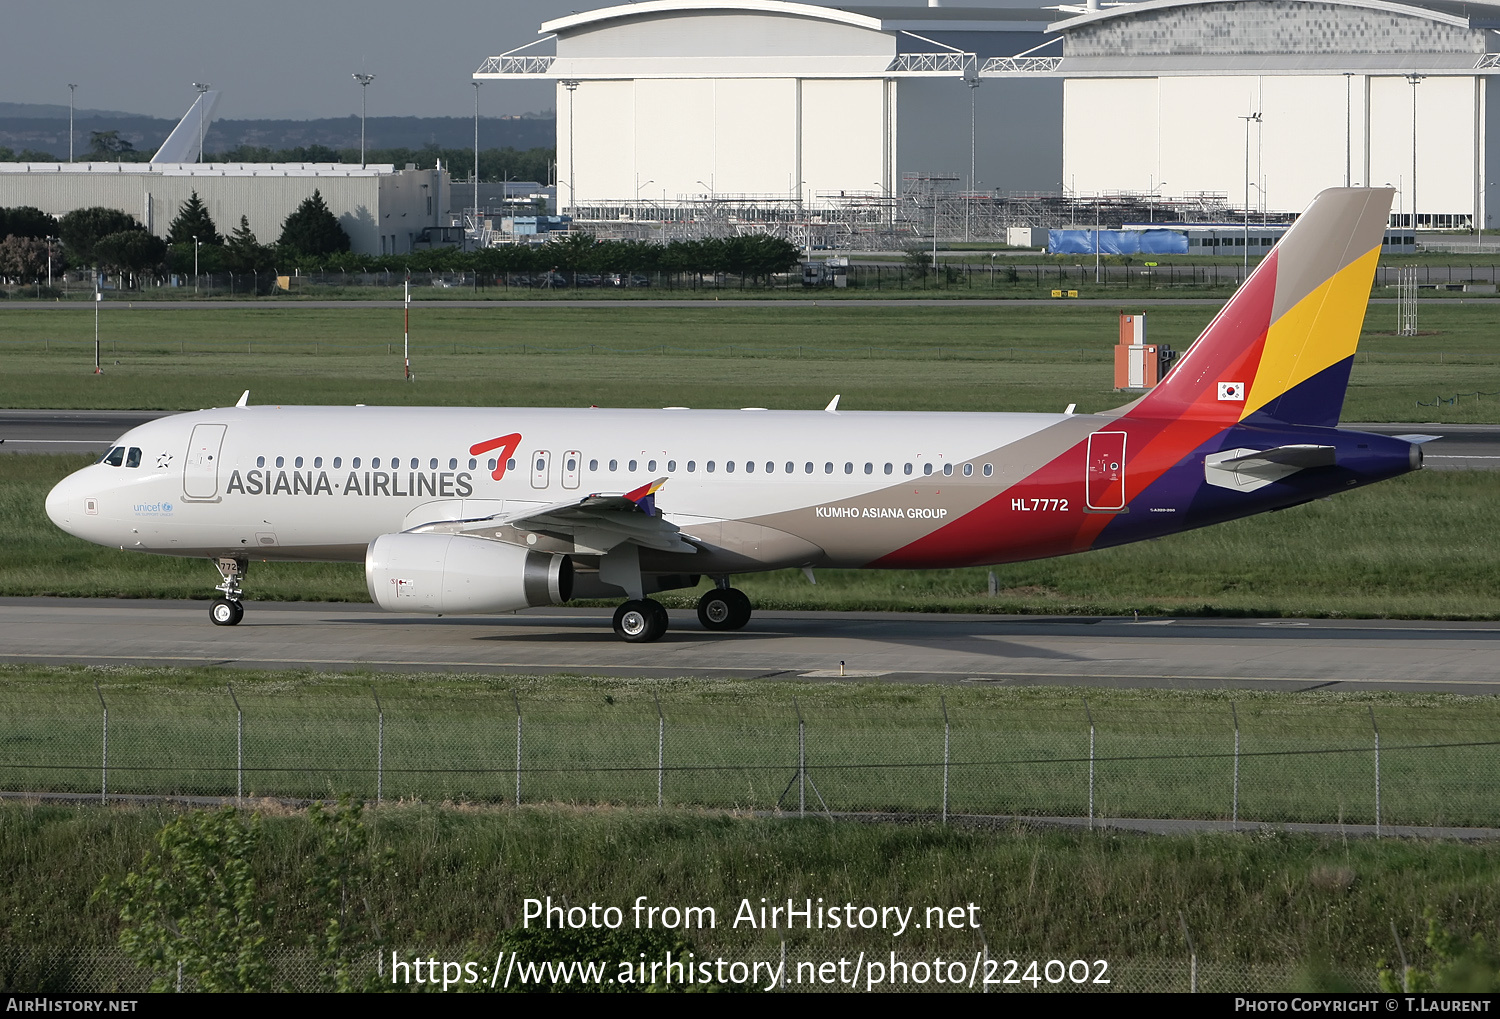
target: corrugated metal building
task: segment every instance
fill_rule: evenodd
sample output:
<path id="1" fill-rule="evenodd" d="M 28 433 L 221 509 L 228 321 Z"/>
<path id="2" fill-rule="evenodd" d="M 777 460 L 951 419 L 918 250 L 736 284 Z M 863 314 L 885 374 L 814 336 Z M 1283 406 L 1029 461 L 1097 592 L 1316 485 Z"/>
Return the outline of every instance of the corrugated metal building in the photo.
<path id="1" fill-rule="evenodd" d="M 261 243 L 275 243 L 286 217 L 316 190 L 350 236 L 353 251 L 368 254 L 408 253 L 425 228 L 450 225 L 450 182 L 446 170 L 397 170 L 390 164 L 364 166 L 335 164 L 0 163 L 0 208 L 29 205 L 58 216 L 79 208 L 104 206 L 132 214 L 157 236 L 165 236 L 173 218 L 195 190 L 223 235 L 238 227 L 242 214 Z"/>

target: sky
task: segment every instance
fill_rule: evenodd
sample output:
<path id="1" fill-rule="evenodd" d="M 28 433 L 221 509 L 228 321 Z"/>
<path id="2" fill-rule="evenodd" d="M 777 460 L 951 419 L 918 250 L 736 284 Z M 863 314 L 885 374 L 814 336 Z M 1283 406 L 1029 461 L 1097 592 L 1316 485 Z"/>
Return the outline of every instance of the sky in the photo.
<path id="1" fill-rule="evenodd" d="M 483 59 L 536 39 L 541 22 L 570 13 L 612 5 L 603 0 L 257 0 L 252 3 L 194 0 L 6 0 L 0 38 L 0 102 L 68 104 L 68 82 L 77 83 L 76 106 L 178 119 L 193 102 L 193 82 L 205 82 L 222 91 L 217 117 L 221 119 L 299 119 L 358 115 L 360 99 L 354 71 L 376 74 L 368 92 L 369 116 L 470 116 L 473 106 L 471 75 Z M 481 88 L 481 111 L 486 117 L 551 109 L 553 88 L 547 83 L 489 82 Z M 859 6 L 889 6 L 893 0 L 855 0 Z"/>

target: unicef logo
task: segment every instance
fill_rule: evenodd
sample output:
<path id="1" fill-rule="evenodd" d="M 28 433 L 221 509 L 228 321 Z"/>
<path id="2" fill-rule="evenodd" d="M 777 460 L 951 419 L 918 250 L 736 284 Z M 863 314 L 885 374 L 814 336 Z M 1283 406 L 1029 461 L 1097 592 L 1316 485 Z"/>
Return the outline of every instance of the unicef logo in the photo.
<path id="1" fill-rule="evenodd" d="M 162 512 L 168 513 L 172 512 L 173 507 L 171 503 L 162 503 L 161 508 Z"/>

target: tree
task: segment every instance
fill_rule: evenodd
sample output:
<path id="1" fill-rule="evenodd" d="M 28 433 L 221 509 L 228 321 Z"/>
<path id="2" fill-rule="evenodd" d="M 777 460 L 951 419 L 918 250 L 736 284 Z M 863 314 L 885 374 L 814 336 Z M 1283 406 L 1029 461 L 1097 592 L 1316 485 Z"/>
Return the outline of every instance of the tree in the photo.
<path id="1" fill-rule="evenodd" d="M 249 226 L 247 217 L 242 215 L 239 227 L 232 232 L 225 245 L 226 265 L 230 272 L 246 273 L 259 272 L 272 268 L 274 264 L 274 252 L 270 247 L 260 244 Z"/>
<path id="2" fill-rule="evenodd" d="M 35 282 L 45 275 L 48 263 L 48 244 L 44 239 L 11 235 L 0 241 L 0 276 L 23 283 Z"/>
<path id="3" fill-rule="evenodd" d="M 330 991 L 377 990 L 378 986 L 358 986 L 355 980 L 356 960 L 366 958 L 380 947 L 379 931 L 369 897 L 379 873 L 390 872 L 390 859 L 381 860 L 371 847 L 363 816 L 364 801 L 344 795 L 331 812 L 315 800 L 307 813 L 317 842 L 308 867 L 308 900 L 318 926 L 310 933 L 310 943 L 320 962 L 320 976 Z"/>
<path id="4" fill-rule="evenodd" d="M 1433 962 L 1430 969 L 1424 970 L 1414 966 L 1407 967 L 1404 973 L 1399 973 L 1383 959 L 1377 962 L 1378 979 L 1382 990 L 1388 993 L 1398 993 L 1409 988 L 1411 992 L 1483 993 L 1500 991 L 1500 950 L 1490 946 L 1481 935 L 1466 939 L 1447 930 L 1439 924 L 1434 912 L 1430 907 L 1424 914 L 1428 924 L 1426 944 L 1432 954 Z"/>
<path id="5" fill-rule="evenodd" d="M 0 208 L 0 238 L 11 236 L 31 238 L 42 238 L 56 235 L 58 228 L 58 222 L 56 218 L 34 207 L 20 206 L 7 209 Z"/>
<path id="6" fill-rule="evenodd" d="M 120 946 L 127 956 L 153 974 L 152 991 L 173 990 L 180 965 L 183 979 L 192 981 L 198 990 L 215 992 L 270 990 L 271 970 L 265 956 L 270 910 L 260 899 L 250 861 L 259 844 L 260 828 L 258 815 L 246 824 L 232 807 L 216 812 L 196 811 L 182 815 L 158 832 L 156 853 L 148 852 L 140 867 L 117 884 L 105 880 L 95 895 L 118 904 L 121 923 Z"/>
<path id="7" fill-rule="evenodd" d="M 350 250 L 351 244 L 349 237 L 322 199 L 318 189 L 285 220 L 278 244 L 295 254 L 315 256 Z"/>
<path id="8" fill-rule="evenodd" d="M 223 243 L 223 239 L 219 234 L 206 208 L 194 190 L 170 225 L 166 239 L 169 245 L 194 243 L 194 238 L 199 243 L 207 245 L 218 245 Z"/>
<path id="9" fill-rule="evenodd" d="M 90 132 L 90 153 L 91 157 L 102 159 L 124 157 L 134 153 L 134 146 L 129 140 L 121 137 L 118 130 Z"/>
<path id="10" fill-rule="evenodd" d="M 97 264 L 96 246 L 100 238 L 123 231 L 144 229 L 132 216 L 119 210 L 102 207 L 91 207 L 72 211 L 62 217 L 58 225 L 59 236 L 75 264 L 84 265 Z"/>
<path id="11" fill-rule="evenodd" d="M 98 266 L 130 275 L 132 279 L 145 271 L 159 267 L 164 260 L 167 252 L 166 242 L 143 229 L 129 229 L 107 235 L 99 239 L 95 246 L 95 254 Z"/>

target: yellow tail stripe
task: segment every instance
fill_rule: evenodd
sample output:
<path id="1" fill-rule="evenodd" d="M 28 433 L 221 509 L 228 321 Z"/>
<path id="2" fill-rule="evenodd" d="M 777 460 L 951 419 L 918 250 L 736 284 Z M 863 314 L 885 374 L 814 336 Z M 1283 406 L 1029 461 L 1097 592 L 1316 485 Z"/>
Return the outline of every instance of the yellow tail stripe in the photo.
<path id="1" fill-rule="evenodd" d="M 1378 245 L 1318 286 L 1271 325 L 1242 417 L 1248 417 L 1289 390 L 1355 353 L 1361 331 L 1380 249 Z"/>

